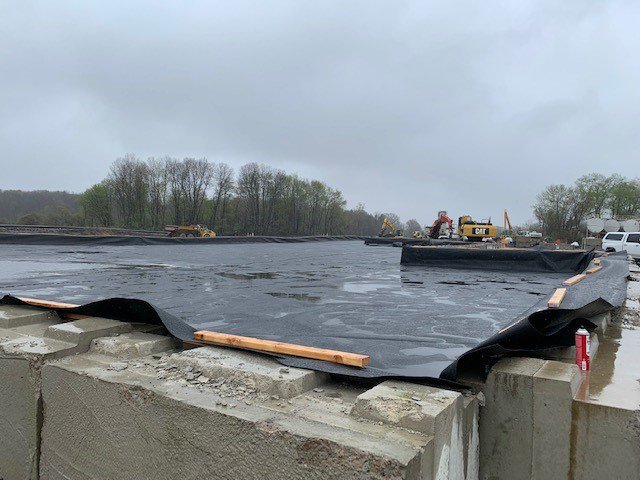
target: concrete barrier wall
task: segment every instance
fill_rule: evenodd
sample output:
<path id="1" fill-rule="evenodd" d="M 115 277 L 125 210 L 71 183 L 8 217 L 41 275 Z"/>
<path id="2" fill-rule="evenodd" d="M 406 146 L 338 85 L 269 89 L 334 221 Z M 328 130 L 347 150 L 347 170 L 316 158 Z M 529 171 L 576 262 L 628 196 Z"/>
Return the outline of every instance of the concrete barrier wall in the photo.
<path id="1" fill-rule="evenodd" d="M 267 356 L 214 346 L 179 351 L 171 338 L 152 333 L 144 326 L 91 317 L 63 322 L 54 314 L 40 310 L 4 306 L 0 308 L 0 433 L 0 478 L 7 480 L 30 478 L 62 479 L 287 478 L 325 478 L 474 479 L 478 477 L 478 403 L 475 397 L 441 389 L 400 382 L 385 382 L 373 387 L 339 383 L 327 375 L 312 371 L 285 367 Z"/>

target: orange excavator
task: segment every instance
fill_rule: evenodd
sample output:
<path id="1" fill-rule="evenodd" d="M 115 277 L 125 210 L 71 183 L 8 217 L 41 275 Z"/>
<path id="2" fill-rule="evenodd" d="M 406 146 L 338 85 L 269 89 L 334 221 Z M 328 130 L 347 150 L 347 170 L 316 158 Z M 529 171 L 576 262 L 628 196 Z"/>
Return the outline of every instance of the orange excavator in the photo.
<path id="1" fill-rule="evenodd" d="M 452 219 L 448 216 L 446 211 L 441 211 L 438 213 L 438 217 L 434 222 L 430 229 L 429 236 L 436 239 L 442 235 L 441 231 L 442 227 L 446 225 L 447 226 L 449 233 L 452 229 Z"/>

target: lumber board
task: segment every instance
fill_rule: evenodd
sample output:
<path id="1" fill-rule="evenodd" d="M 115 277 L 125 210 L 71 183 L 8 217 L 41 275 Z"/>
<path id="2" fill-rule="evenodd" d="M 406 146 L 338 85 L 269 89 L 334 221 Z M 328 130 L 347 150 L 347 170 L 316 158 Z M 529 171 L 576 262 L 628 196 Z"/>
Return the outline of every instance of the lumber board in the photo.
<path id="1" fill-rule="evenodd" d="M 602 269 L 602 266 L 597 266 L 590 268 L 585 271 L 586 274 L 592 274 L 597 272 Z"/>
<path id="2" fill-rule="evenodd" d="M 36 306 L 52 308 L 56 309 L 63 308 L 61 309 L 68 308 L 74 308 L 80 306 L 76 304 L 63 303 L 52 301 L 36 299 L 24 297 L 17 297 L 21 300 L 31 305 Z"/>
<path id="3" fill-rule="evenodd" d="M 17 297 L 21 300 L 24 301 L 28 304 L 34 306 L 55 309 L 59 310 L 62 309 L 67 309 L 72 308 L 80 306 L 76 304 L 63 303 L 59 302 L 36 299 L 29 298 L 25 297 Z M 58 312 L 61 318 L 70 319 L 78 319 L 91 318 L 90 316 L 81 314 L 66 313 Z"/>
<path id="4" fill-rule="evenodd" d="M 367 355 L 317 348 L 249 337 L 221 333 L 204 330 L 194 332 L 194 338 L 208 344 L 220 345 L 272 353 L 276 353 L 301 357 L 320 360 L 362 368 L 370 363 L 370 357 Z"/>
<path id="5" fill-rule="evenodd" d="M 566 288 L 557 288 L 556 290 L 548 302 L 548 307 L 551 308 L 559 308 L 566 294 L 567 290 Z"/>
<path id="6" fill-rule="evenodd" d="M 578 274 L 568 279 L 563 282 L 563 285 L 567 286 L 571 286 L 576 284 L 586 278 L 586 274 Z"/>

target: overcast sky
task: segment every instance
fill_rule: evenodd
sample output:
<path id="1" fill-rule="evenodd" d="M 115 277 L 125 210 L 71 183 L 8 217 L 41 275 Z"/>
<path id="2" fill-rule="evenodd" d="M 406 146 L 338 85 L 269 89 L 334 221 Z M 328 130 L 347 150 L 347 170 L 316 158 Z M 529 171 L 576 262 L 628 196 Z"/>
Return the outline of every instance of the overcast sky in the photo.
<path id="1" fill-rule="evenodd" d="M 499 217 L 506 207 L 514 223 L 529 221 L 536 194 L 548 184 L 570 182 L 589 171 L 639 176 L 640 102 L 640 4 L 637 0 L 467 1 L 235 1 L 215 2 L 53 1 L 0 1 L 0 188 L 81 190 L 103 179 L 112 160 L 129 152 L 144 158 L 161 155 L 205 157 L 237 167 L 248 161 L 263 162 L 309 178 L 320 179 L 341 190 L 351 207 L 361 201 L 369 211 L 395 211 L 405 220 L 412 217 L 429 224 L 441 208 L 454 216 Z"/>

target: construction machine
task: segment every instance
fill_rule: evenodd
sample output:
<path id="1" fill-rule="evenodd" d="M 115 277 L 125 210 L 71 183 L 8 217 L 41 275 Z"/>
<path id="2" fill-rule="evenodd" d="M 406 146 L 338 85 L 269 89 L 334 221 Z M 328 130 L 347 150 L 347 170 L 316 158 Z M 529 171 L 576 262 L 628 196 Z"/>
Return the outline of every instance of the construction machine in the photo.
<path id="1" fill-rule="evenodd" d="M 458 235 L 461 237 L 466 237 L 470 241 L 482 241 L 485 239 L 492 239 L 497 237 L 498 227 L 491 223 L 491 219 L 481 222 L 477 222 L 469 215 L 464 215 L 458 218 Z"/>
<path id="2" fill-rule="evenodd" d="M 380 231 L 378 235 L 380 237 L 402 237 L 403 235 L 402 230 L 396 228 L 393 222 L 392 222 L 387 218 L 385 217 L 382 224 Z"/>
<path id="3" fill-rule="evenodd" d="M 504 234 L 511 234 L 512 230 L 512 225 L 506 209 L 504 209 Z"/>
<path id="4" fill-rule="evenodd" d="M 187 237 L 210 238 L 216 237 L 216 233 L 208 228 L 206 225 L 196 224 L 198 225 L 184 225 L 180 226 L 174 225 L 167 225 L 164 230 L 168 232 L 169 237 Z"/>
<path id="5" fill-rule="evenodd" d="M 449 237 L 452 229 L 452 219 L 448 216 L 446 211 L 440 211 L 437 218 L 432 225 L 429 232 L 430 238 Z"/>
<path id="6" fill-rule="evenodd" d="M 513 228 L 509 217 L 506 209 L 504 209 L 503 218 L 503 231 L 501 237 L 501 242 L 503 246 L 507 246 L 508 244 L 513 243 L 513 239 L 511 237 L 512 232 Z"/>

